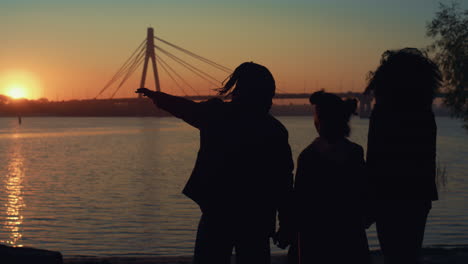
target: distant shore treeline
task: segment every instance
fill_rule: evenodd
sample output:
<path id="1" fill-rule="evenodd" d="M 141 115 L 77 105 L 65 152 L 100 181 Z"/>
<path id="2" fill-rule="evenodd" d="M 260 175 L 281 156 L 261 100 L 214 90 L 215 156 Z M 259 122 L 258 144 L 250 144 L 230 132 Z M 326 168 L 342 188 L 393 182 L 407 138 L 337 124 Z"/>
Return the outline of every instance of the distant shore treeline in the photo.
<path id="1" fill-rule="evenodd" d="M 120 99 L 75 100 L 65 101 L 48 101 L 47 99 L 29 100 L 24 99 L 14 100 L 0 95 L 0 117 L 27 116 L 124 116 L 169 116 L 168 113 L 155 107 L 151 100 L 145 98 L 141 99 L 134 98 Z M 271 111 L 272 115 L 281 116 L 308 115 L 312 115 L 312 107 L 308 104 L 274 104 Z M 437 115 L 449 115 L 448 111 L 445 107 L 433 106 Z"/>

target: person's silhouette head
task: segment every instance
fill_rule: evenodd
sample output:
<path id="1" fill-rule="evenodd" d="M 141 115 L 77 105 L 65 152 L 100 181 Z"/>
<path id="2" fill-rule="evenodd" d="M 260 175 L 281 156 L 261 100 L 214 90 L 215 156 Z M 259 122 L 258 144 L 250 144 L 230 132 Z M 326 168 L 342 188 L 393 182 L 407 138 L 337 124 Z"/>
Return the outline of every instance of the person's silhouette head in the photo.
<path id="1" fill-rule="evenodd" d="M 238 66 L 230 76 L 228 80 L 223 87 L 218 90 L 220 95 L 230 96 L 233 102 L 237 102 L 251 108 L 268 111 L 271 107 L 273 98 L 275 94 L 275 81 L 269 70 L 264 66 L 251 62 L 245 62 Z"/>
<path id="2" fill-rule="evenodd" d="M 357 106 L 357 99 L 347 99 L 344 101 L 335 94 L 327 93 L 323 91 L 319 91 L 312 94 L 309 99 L 310 103 L 314 106 L 314 122 L 320 136 L 330 141 L 332 141 L 343 138 L 348 137 L 350 133 L 349 121 L 352 114 L 355 113 Z"/>
<path id="3" fill-rule="evenodd" d="M 441 74 L 437 65 L 428 58 L 426 54 L 415 48 L 406 48 L 399 50 L 389 50 L 383 53 L 380 64 L 376 70 L 369 73 L 368 80 L 368 85 L 365 92 L 368 93 L 373 92 L 377 104 L 387 106 L 410 107 L 414 108 L 431 107 L 434 96 L 441 84 L 442 78 Z"/>

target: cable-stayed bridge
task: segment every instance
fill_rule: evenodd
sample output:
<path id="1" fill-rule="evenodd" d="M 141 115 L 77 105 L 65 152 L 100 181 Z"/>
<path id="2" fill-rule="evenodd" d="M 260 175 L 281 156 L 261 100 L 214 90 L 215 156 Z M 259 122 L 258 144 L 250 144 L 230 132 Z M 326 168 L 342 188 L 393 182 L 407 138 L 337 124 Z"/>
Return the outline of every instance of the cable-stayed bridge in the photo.
<path id="1" fill-rule="evenodd" d="M 234 70 L 229 68 L 204 57 L 154 35 L 154 28 L 147 28 L 147 36 L 109 81 L 103 87 L 96 96 L 95 99 L 102 98 L 113 99 L 129 78 L 143 65 L 140 87 L 145 87 L 147 74 L 150 62 L 153 69 L 155 88 L 158 91 L 162 91 L 161 87 L 159 74 L 161 69 L 185 97 L 197 100 L 203 100 L 211 95 L 203 95 L 172 66 L 170 62 L 174 63 L 181 68 L 195 76 L 213 89 L 222 87 L 223 82 L 211 74 L 203 70 L 186 60 L 170 51 L 169 48 L 193 59 L 198 62 L 203 64 L 220 73 L 225 77 L 231 74 Z M 277 88 L 278 92 L 276 98 L 281 99 L 289 99 L 308 98 L 309 95 L 305 93 L 288 93 Z M 361 93 L 342 93 L 348 96 L 357 96 Z M 103 97 L 105 91 L 111 91 L 110 97 Z"/>
<path id="2" fill-rule="evenodd" d="M 222 86 L 222 81 L 215 77 L 210 73 L 197 67 L 194 63 L 188 61 L 170 51 L 170 49 L 194 60 L 199 64 L 201 63 L 208 67 L 212 70 L 220 72 L 225 76 L 231 74 L 233 70 L 163 39 L 155 36 L 153 28 L 148 28 L 146 37 L 137 48 L 114 75 L 99 92 L 95 98 L 103 98 L 104 91 L 112 91 L 110 99 L 114 98 L 118 92 L 132 75 L 137 70 L 143 65 L 143 69 L 140 83 L 140 87 L 145 87 L 146 79 L 149 66 L 152 66 L 156 91 L 161 91 L 160 74 L 161 69 L 184 96 L 189 97 L 195 97 L 198 99 L 203 99 L 208 97 L 208 95 L 203 96 L 181 73 L 176 67 L 184 70 L 205 83 L 212 89 L 218 88 Z M 177 67 L 170 66 L 175 63 Z"/>
<path id="3" fill-rule="evenodd" d="M 154 28 L 147 28 L 147 36 L 109 81 L 104 86 L 94 99 L 103 99 L 104 92 L 111 91 L 111 95 L 105 99 L 113 99 L 118 92 L 132 75 L 136 71 L 143 65 L 140 87 L 145 87 L 146 79 L 149 66 L 152 66 L 156 91 L 161 91 L 160 74 L 161 69 L 175 86 L 186 98 L 194 100 L 203 100 L 215 96 L 206 94 L 204 95 L 183 77 L 182 71 L 188 72 L 196 78 L 205 83 L 207 87 L 211 90 L 222 87 L 224 82 L 214 76 L 213 72 L 217 72 L 218 77 L 221 73 L 224 77 L 231 74 L 234 70 L 227 67 L 154 35 Z M 361 116 L 369 116 L 371 109 L 372 96 L 357 92 L 347 92 L 343 93 L 334 93 L 341 97 L 352 97 L 358 99 L 359 103 L 358 108 Z M 277 88 L 275 99 L 305 99 L 311 95 L 307 93 L 288 93 Z M 182 55 L 191 59 L 191 60 L 210 68 L 210 73 L 201 69 L 190 62 L 182 58 Z M 439 93 L 435 97 L 443 97 L 444 95 Z M 130 99 L 115 99 L 118 101 Z M 177 52 L 178 56 L 173 52 Z M 176 66 L 172 66 L 175 62 Z"/>

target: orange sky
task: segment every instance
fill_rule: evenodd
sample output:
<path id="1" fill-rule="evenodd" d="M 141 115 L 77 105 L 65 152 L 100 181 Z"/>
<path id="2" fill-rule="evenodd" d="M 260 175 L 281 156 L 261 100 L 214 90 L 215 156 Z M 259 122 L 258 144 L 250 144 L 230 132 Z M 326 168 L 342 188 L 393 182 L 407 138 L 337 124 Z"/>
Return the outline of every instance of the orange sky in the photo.
<path id="1" fill-rule="evenodd" d="M 375 68 L 383 51 L 390 49 L 408 47 L 424 47 L 431 42 L 425 36 L 425 25 L 434 15 L 438 6 L 437 1 L 428 0 L 400 1 L 369 0 L 357 1 L 334 0 L 306 1 L 208 1 L 83 1 L 69 2 L 48 0 L 40 1 L 6 0 L 0 10 L 0 94 L 8 94 L 11 89 L 24 89 L 27 98 L 34 99 L 41 97 L 60 100 L 94 98 L 102 88 L 145 37 L 147 27 L 151 25 L 158 36 L 228 67 L 232 69 L 244 61 L 253 61 L 267 66 L 275 77 L 280 91 L 297 92 L 310 92 L 318 88 L 324 88 L 330 91 L 361 91 L 365 84 L 365 77 L 368 71 Z M 181 69 L 177 71 L 203 95 L 213 87 L 187 71 Z M 132 78 L 121 89 L 115 97 L 131 97 L 138 85 L 142 69 L 138 69 Z M 160 68 L 163 91 L 179 94 L 183 94 Z M 200 68 L 222 81 L 227 75 L 201 64 Z M 115 89 L 115 85 L 102 95 L 107 98 Z M 188 87 L 184 86 L 185 94 L 195 94 Z M 153 78 L 147 80 L 153 87 Z M 160 54 L 168 63 L 169 59 Z"/>

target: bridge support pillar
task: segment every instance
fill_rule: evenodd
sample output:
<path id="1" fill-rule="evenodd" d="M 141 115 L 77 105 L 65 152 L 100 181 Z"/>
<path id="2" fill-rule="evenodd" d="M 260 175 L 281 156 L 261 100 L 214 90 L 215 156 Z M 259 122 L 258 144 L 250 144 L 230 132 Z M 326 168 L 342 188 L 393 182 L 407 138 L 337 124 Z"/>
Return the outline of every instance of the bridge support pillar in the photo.
<path id="1" fill-rule="evenodd" d="M 156 61 L 154 42 L 154 29 L 150 27 L 150 28 L 147 29 L 146 50 L 144 64 L 141 81 L 140 83 L 140 87 L 143 88 L 145 87 L 145 83 L 148 65 L 149 60 L 151 60 L 152 64 L 154 77 L 155 81 L 155 85 L 156 91 L 160 91 L 160 85 L 158 71 Z M 141 98 L 143 94 L 139 94 L 139 98 Z"/>

